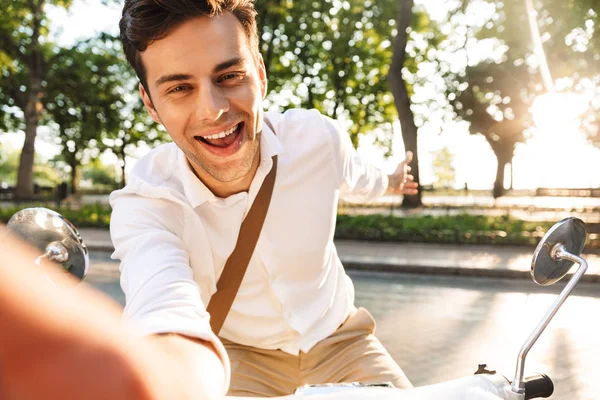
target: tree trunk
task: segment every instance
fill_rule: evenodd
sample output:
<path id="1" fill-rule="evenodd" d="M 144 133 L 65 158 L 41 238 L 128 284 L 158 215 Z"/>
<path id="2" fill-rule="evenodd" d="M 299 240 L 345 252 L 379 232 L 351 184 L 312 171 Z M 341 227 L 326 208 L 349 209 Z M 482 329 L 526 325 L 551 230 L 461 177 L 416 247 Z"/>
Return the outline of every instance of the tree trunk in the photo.
<path id="1" fill-rule="evenodd" d="M 41 22 L 41 16 L 44 2 L 40 1 L 36 6 L 32 0 L 30 3 L 32 11 L 33 21 L 30 49 L 29 70 L 29 84 L 27 98 L 24 113 L 24 117 L 26 126 L 25 131 L 25 139 L 20 158 L 15 195 L 17 199 L 31 198 L 33 195 L 33 169 L 35 150 L 35 142 L 39 120 L 39 116 L 38 107 L 40 103 L 39 97 L 41 92 L 42 72 L 42 56 L 39 41 Z"/>
<path id="2" fill-rule="evenodd" d="M 507 193 L 504 183 L 506 165 L 511 163 L 514 150 L 514 145 L 512 146 L 494 141 L 486 136 L 486 138 L 496 157 L 497 161 L 497 167 L 496 176 L 492 193 L 495 199 L 504 195 Z"/>
<path id="3" fill-rule="evenodd" d="M 402 77 L 402 69 L 404 65 L 406 57 L 406 46 L 408 38 L 407 30 L 410 26 L 412 18 L 412 9 L 414 2 L 413 0 L 398 0 L 399 5 L 397 16 L 397 35 L 394 41 L 394 47 L 392 61 L 388 77 L 387 77 L 390 89 L 394 97 L 395 104 L 399 117 L 405 149 L 413 152 L 413 160 L 411 164 L 413 174 L 416 182 L 420 182 L 417 133 L 418 135 L 418 130 L 414 121 L 414 116 L 410 107 L 411 104 L 406 85 Z M 410 208 L 417 207 L 422 205 L 421 194 L 421 188 L 419 187 L 418 195 L 405 196 L 402 205 L 403 208 Z"/>
<path id="4" fill-rule="evenodd" d="M 493 196 L 495 199 L 502 196 L 506 194 L 507 191 L 504 185 L 505 172 L 505 168 L 508 163 L 509 162 L 500 157 L 496 157 L 498 158 L 497 170 L 494 185 L 493 192 Z"/>
<path id="5" fill-rule="evenodd" d="M 26 126 L 25 133 L 25 141 L 21 152 L 18 171 L 17 182 L 15 190 L 15 195 L 17 199 L 22 199 L 31 198 L 33 195 L 33 168 L 35 152 L 35 140 L 38 123 L 38 117 L 37 112 L 35 109 L 35 104 L 29 98 L 25 113 Z"/>
<path id="6" fill-rule="evenodd" d="M 312 88 L 311 84 L 310 86 L 309 84 L 307 88 L 308 90 L 308 104 L 310 109 L 312 109 L 316 108 L 316 105 Z"/>
<path id="7" fill-rule="evenodd" d="M 514 172 L 513 167 L 514 169 L 514 164 L 512 160 L 510 163 L 510 183 L 509 190 L 511 190 L 511 192 L 514 188 Z"/>
<path id="8" fill-rule="evenodd" d="M 71 182 L 71 194 L 75 194 L 79 192 L 78 183 L 78 166 L 76 162 L 70 164 L 71 170 L 71 178 L 70 176 Z"/>
<path id="9" fill-rule="evenodd" d="M 125 173 L 126 169 L 126 162 L 125 145 L 123 145 L 120 149 L 119 153 L 119 157 L 120 161 L 122 177 L 121 182 L 121 188 L 124 188 L 126 184 L 126 177 Z"/>

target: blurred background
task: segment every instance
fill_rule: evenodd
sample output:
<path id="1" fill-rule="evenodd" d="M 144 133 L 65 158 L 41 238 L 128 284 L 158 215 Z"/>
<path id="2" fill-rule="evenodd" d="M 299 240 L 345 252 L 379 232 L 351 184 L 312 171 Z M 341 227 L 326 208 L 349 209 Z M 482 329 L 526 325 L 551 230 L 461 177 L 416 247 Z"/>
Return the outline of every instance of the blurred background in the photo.
<path id="1" fill-rule="evenodd" d="M 418 222 L 417 237 L 404 221 L 401 228 L 381 229 L 381 220 L 373 219 L 371 232 L 356 232 L 350 237 L 400 240 L 408 231 L 415 240 L 494 242 L 516 233 L 516 242 L 531 243 L 545 226 L 544 222 L 575 213 L 591 223 L 600 222 L 600 33 L 598 0 L 444 0 L 325 0 L 321 1 L 257 0 L 261 49 L 268 73 L 270 91 L 264 103 L 265 109 L 282 111 L 295 107 L 315 108 L 345 124 L 360 155 L 390 173 L 408 150 L 414 152 L 413 172 L 422 188 L 417 196 L 383 198 L 371 204 L 341 204 L 340 215 L 437 217 Z M 30 202 L 57 201 L 57 207 L 84 209 L 83 225 L 104 226 L 108 223 L 107 193 L 126 184 L 128 173 L 142 155 L 170 138 L 163 128 L 154 123 L 143 109 L 137 89 L 138 81 L 124 59 L 117 33 L 122 3 L 115 0 L 48 0 L 24 1 L 0 0 L 3 12 L 0 18 L 0 201 L 0 219 L 6 220 L 17 206 Z M 462 214 L 476 215 L 477 224 Z"/>
<path id="2" fill-rule="evenodd" d="M 418 155 L 413 167 L 427 194 L 409 200 L 414 207 L 435 193 L 492 194 L 494 198 L 510 195 L 535 193 L 536 189 L 576 188 L 591 189 L 600 187 L 599 111 L 600 41 L 597 0 L 432 1 L 428 0 L 325 0 L 321 1 L 257 0 L 261 48 L 269 76 L 270 90 L 264 108 L 282 111 L 294 107 L 318 108 L 324 114 L 343 120 L 360 154 L 388 172 L 403 158 L 405 148 Z M 122 185 L 136 160 L 157 144 L 168 140 L 168 134 L 150 121 L 140 105 L 135 76 L 125 63 L 117 36 L 121 5 L 118 1 L 66 0 L 2 1 L 0 57 L 0 186 L 21 198 L 32 198 L 35 185 L 46 188 L 65 182 L 70 193 L 108 190 Z"/>

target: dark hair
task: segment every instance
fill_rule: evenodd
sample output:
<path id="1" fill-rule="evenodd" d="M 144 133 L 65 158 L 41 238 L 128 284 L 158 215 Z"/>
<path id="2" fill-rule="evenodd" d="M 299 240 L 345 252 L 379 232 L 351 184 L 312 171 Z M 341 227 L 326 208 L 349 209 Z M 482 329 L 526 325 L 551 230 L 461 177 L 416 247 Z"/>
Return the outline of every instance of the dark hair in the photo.
<path id="1" fill-rule="evenodd" d="M 139 55 L 154 41 L 166 37 L 173 28 L 190 19 L 200 16 L 216 17 L 226 11 L 232 12 L 242 25 L 250 44 L 253 55 L 257 58 L 259 53 L 256 14 L 254 6 L 254 0 L 125 0 L 121 19 L 119 24 L 120 30 L 120 37 L 127 60 L 134 69 L 144 88 L 148 91 L 146 70 Z"/>

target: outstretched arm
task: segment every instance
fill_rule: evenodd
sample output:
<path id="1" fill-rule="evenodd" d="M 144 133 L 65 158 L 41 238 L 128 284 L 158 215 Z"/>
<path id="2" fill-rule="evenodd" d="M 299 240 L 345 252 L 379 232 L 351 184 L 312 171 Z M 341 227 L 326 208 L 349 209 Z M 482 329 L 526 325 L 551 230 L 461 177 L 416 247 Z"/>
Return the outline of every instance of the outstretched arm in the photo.
<path id="1" fill-rule="evenodd" d="M 59 286 L 54 288 L 32 262 L 37 255 L 35 250 L 8 234 L 5 228 L 0 225 L 0 338 L 0 396 L 3 400 L 24 399 L 117 399 L 129 400 L 136 399 L 185 399 L 217 397 L 221 392 L 219 387 L 218 394 L 202 386 L 205 380 L 194 380 L 195 376 L 186 369 L 172 350 L 178 346 L 137 337 L 121 324 L 120 308 L 108 298 L 82 284 L 75 289 L 67 276 L 50 271 L 46 271 Z M 200 349 L 196 354 L 205 364 L 206 379 L 211 379 L 210 366 L 216 363 L 222 368 L 220 359 L 210 349 L 190 343 Z M 212 368 L 218 372 L 213 378 L 219 380 L 219 368 Z"/>

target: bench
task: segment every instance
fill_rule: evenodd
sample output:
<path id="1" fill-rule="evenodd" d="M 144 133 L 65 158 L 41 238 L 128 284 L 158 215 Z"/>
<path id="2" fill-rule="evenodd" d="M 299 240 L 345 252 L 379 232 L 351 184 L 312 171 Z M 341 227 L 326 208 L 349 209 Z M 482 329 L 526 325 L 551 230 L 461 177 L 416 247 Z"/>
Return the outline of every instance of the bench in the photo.
<path id="1" fill-rule="evenodd" d="M 537 188 L 534 196 L 566 197 L 600 197 L 600 188 Z"/>

